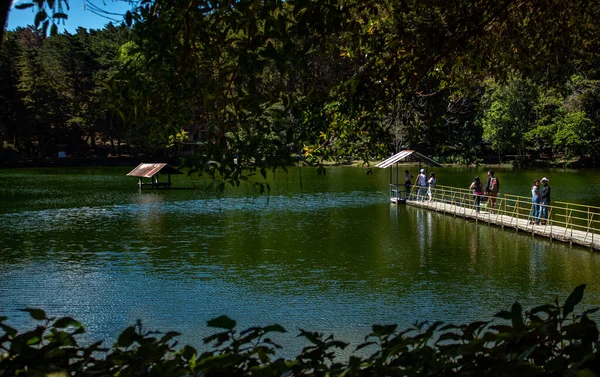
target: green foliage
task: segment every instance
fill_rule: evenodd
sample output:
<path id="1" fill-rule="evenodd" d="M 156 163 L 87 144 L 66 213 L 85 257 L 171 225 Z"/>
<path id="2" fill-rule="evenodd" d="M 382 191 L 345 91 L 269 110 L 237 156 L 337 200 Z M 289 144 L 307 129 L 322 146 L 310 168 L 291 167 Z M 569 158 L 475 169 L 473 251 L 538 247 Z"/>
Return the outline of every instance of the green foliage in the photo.
<path id="1" fill-rule="evenodd" d="M 566 113 L 563 117 L 555 120 L 556 130 L 554 137 L 554 142 L 556 147 L 564 151 L 568 157 L 585 156 L 590 152 L 594 152 L 595 147 L 598 141 L 593 135 L 594 125 L 592 121 L 586 117 L 583 111 Z"/>
<path id="2" fill-rule="evenodd" d="M 529 80 L 514 76 L 504 85 L 490 83 L 486 100 L 490 104 L 481 121 L 483 128 L 483 138 L 491 144 L 493 148 L 503 154 L 507 153 L 516 152 L 520 155 L 525 154 L 527 147 L 524 135 L 534 127 L 535 121 L 535 114 L 533 110 L 537 101 L 536 86 Z"/>
<path id="3" fill-rule="evenodd" d="M 277 168 L 292 163 L 291 155 L 305 155 L 306 160 L 319 166 L 325 161 L 378 159 L 402 148 L 412 148 L 453 161 L 474 162 L 483 153 L 554 156 L 598 160 L 598 107 L 600 8 L 582 0 L 568 2 L 502 1 L 391 0 L 386 2 L 346 0 L 190 1 L 144 0 L 133 2 L 122 27 L 108 26 L 101 31 L 46 36 L 49 25 L 64 18 L 67 2 L 42 0 L 20 5 L 39 9 L 33 20 L 42 30 L 31 29 L 26 37 L 21 30 L 19 43 L 3 43 L 15 51 L 19 61 L 6 64 L 17 68 L 18 83 L 12 77 L 0 76 L 3 98 L 15 98 L 8 108 L 2 138 L 16 145 L 22 154 L 52 155 L 51 145 L 67 143 L 94 150 L 110 143 L 113 154 L 121 153 L 120 145 L 127 145 L 127 153 L 148 156 L 163 152 L 172 134 L 201 126 L 209 135 L 186 163 L 197 173 L 211 176 L 218 186 L 237 183 L 264 168 Z M 594 145 L 577 142 L 584 136 Z"/>
<path id="4" fill-rule="evenodd" d="M 576 314 L 575 307 L 582 301 L 585 284 L 575 288 L 562 305 L 559 300 L 524 311 L 519 303 L 514 303 L 510 310 L 499 311 L 494 321 L 479 321 L 461 325 L 421 322 L 401 331 L 396 325 L 373 325 L 372 330 L 347 358 L 338 360 L 336 351 L 347 348 L 348 344 L 321 333 L 300 330 L 299 336 L 306 345 L 294 359 L 278 358 L 276 352 L 281 348 L 271 337 L 286 330 L 280 326 L 251 327 L 238 333 L 235 321 L 223 315 L 208 322 L 208 326 L 218 329 L 216 333 L 204 339 L 206 350 L 199 351 L 189 346 L 177 346 L 177 332 L 162 333 L 145 330 L 140 322 L 124 330 L 111 348 L 102 348 L 100 343 L 83 346 L 77 343 L 77 337 L 85 331 L 80 323 L 69 317 L 55 319 L 38 309 L 25 309 L 39 324 L 32 330 L 21 333 L 6 323 L 7 317 L 0 317 L 0 375 L 40 376 L 45 375 L 114 376 L 387 376 L 596 376 L 600 374 L 599 333 L 596 323 L 590 317 L 597 309 L 586 310 Z"/>

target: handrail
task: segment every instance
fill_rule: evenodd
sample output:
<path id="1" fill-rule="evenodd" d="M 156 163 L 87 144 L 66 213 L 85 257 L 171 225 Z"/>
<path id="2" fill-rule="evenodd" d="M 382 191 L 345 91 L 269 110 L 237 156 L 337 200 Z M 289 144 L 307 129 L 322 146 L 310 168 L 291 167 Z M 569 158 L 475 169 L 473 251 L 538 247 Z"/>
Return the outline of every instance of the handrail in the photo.
<path id="1" fill-rule="evenodd" d="M 590 235 L 593 241 L 595 233 L 600 233 L 600 207 L 564 202 L 553 202 L 548 205 L 538 204 L 538 216 L 532 219 L 534 206 L 531 198 L 512 194 L 498 194 L 497 196 L 481 195 L 481 212 L 487 211 L 490 215 L 487 219 L 493 214 L 497 220 L 501 216 L 510 216 L 509 225 L 513 226 L 513 221 L 526 220 L 534 227 L 536 220 L 546 227 L 559 226 L 565 228 L 564 235 L 571 234 L 575 230 L 584 232 L 586 240 Z M 454 204 L 457 208 L 452 209 L 457 213 L 462 208 L 476 210 L 476 205 L 472 191 L 466 188 L 438 185 L 434 188 L 425 188 L 425 195 L 420 191 L 420 187 L 412 185 L 406 197 L 410 200 L 429 200 L 429 193 L 431 193 L 431 200 L 449 204 Z M 490 202 L 495 203 L 493 211 L 490 207 Z M 544 208 L 547 218 L 540 211 Z M 487 209 L 484 203 L 487 199 Z"/>
<path id="2" fill-rule="evenodd" d="M 555 203 L 569 205 L 575 206 L 586 207 L 596 209 L 600 211 L 600 207 L 593 206 L 582 204 L 572 203 L 556 201 Z"/>

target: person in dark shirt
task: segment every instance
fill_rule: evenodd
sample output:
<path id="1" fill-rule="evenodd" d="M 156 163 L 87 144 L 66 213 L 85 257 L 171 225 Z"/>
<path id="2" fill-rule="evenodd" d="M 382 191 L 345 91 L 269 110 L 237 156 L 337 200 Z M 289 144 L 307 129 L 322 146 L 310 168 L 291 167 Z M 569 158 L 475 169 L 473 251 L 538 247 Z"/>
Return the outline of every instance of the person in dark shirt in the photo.
<path id="1" fill-rule="evenodd" d="M 408 197 L 409 193 L 410 193 L 412 184 L 412 180 L 413 176 L 410 174 L 408 170 L 405 170 L 405 187 L 406 197 Z"/>
<path id="2" fill-rule="evenodd" d="M 540 208 L 538 222 L 537 220 L 536 224 L 540 224 L 545 225 L 548 219 L 548 207 L 551 201 L 551 188 L 548 183 L 548 178 L 544 177 L 541 181 L 542 185 L 540 192 Z"/>
<path id="3" fill-rule="evenodd" d="M 495 213 L 494 211 L 496 200 L 499 190 L 500 185 L 499 180 L 495 177 L 493 169 L 488 172 L 488 177 L 485 188 L 485 194 L 488 198 L 488 207 L 491 214 Z"/>

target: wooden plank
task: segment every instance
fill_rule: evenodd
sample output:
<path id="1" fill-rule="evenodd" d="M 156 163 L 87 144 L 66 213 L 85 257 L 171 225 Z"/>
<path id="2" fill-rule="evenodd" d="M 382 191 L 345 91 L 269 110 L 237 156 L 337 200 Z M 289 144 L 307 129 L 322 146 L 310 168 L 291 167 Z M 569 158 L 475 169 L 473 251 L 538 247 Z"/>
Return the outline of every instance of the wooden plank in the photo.
<path id="1" fill-rule="evenodd" d="M 539 225 L 531 224 L 527 219 L 519 218 L 503 214 L 497 212 L 493 214 L 488 211 L 482 210 L 478 213 L 472 208 L 449 203 L 424 200 L 425 201 L 407 200 L 406 204 L 452 215 L 484 222 L 503 227 L 507 227 L 531 233 L 533 236 L 537 235 L 564 242 L 592 248 L 594 250 L 600 250 L 600 235 L 593 233 L 575 229 L 554 225 L 550 221 L 545 225 Z"/>

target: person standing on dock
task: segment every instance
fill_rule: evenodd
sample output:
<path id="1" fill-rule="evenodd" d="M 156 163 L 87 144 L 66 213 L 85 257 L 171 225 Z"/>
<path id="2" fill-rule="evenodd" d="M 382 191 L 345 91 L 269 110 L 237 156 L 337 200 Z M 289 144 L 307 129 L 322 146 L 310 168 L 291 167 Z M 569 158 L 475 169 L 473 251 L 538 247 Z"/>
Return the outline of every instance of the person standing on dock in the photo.
<path id="1" fill-rule="evenodd" d="M 427 191 L 427 178 L 425 174 L 425 169 L 421 169 L 420 172 L 415 181 L 415 186 L 417 186 L 417 200 L 422 202 Z"/>
<path id="2" fill-rule="evenodd" d="M 410 174 L 408 170 L 405 170 L 405 189 L 407 199 L 410 193 L 412 184 L 412 180 L 413 176 Z"/>
<path id="3" fill-rule="evenodd" d="M 537 224 L 540 224 L 540 220 L 543 219 L 541 222 L 542 225 L 545 225 L 548 219 L 548 207 L 550 203 L 551 189 L 548 183 L 548 178 L 544 177 L 541 181 L 542 184 L 540 198 L 540 211 Z"/>
<path id="4" fill-rule="evenodd" d="M 432 192 L 435 188 L 436 181 L 435 174 L 434 172 L 430 173 L 430 177 L 428 181 L 428 197 L 429 201 L 431 201 L 433 196 L 433 194 Z"/>
<path id="5" fill-rule="evenodd" d="M 536 179 L 533 183 L 531 190 L 532 196 L 532 207 L 529 218 L 529 223 L 533 225 L 534 221 L 537 225 L 539 216 L 540 204 L 540 181 Z"/>
<path id="6" fill-rule="evenodd" d="M 485 189 L 485 193 L 488 197 L 488 208 L 493 215 L 497 196 L 500 188 L 500 184 L 498 179 L 499 178 L 495 177 L 495 172 L 491 169 L 488 173 L 488 178 Z"/>
<path id="7" fill-rule="evenodd" d="M 478 176 L 475 176 L 473 181 L 470 186 L 470 188 L 473 192 L 474 198 L 474 205 L 476 213 L 480 213 L 480 206 L 481 198 L 483 194 L 483 186 Z"/>

